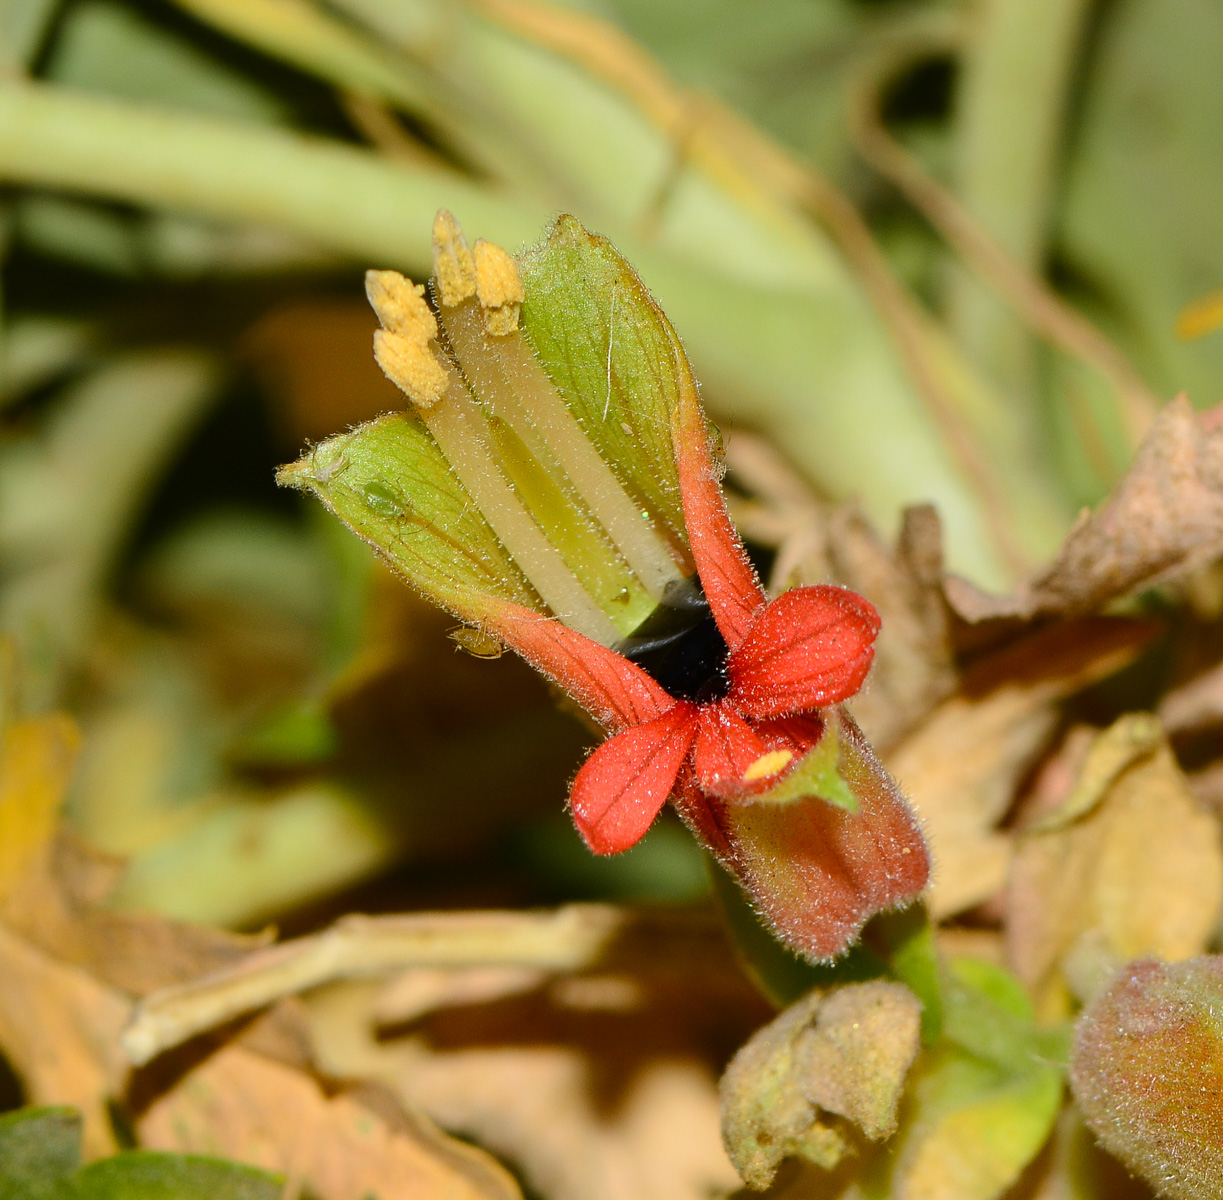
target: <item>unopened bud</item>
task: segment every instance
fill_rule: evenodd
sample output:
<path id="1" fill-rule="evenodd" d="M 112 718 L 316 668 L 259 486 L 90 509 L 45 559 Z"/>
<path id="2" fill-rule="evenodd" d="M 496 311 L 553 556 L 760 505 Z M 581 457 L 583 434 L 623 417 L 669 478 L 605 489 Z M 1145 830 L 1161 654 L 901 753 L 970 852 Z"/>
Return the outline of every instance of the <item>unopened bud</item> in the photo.
<path id="1" fill-rule="evenodd" d="M 1173 1200 L 1216 1200 L 1223 1195 L 1223 956 L 1203 956 L 1172 964 L 1144 960 L 1125 967 L 1085 1011 L 1078 1024 L 1071 1074 L 1073 1090 L 1090 1126 L 1105 1147 L 1160 1194 Z"/>

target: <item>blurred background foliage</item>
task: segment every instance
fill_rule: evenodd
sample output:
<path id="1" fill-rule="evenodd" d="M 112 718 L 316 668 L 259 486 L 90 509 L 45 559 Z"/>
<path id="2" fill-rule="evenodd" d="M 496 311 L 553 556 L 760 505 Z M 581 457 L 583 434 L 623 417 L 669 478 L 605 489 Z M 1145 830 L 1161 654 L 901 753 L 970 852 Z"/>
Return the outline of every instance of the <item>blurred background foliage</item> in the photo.
<path id="1" fill-rule="evenodd" d="M 361 272 L 370 265 L 427 275 L 432 214 L 448 206 L 471 234 L 522 247 L 562 210 L 613 238 L 658 297 L 685 341 L 722 430 L 764 433 L 829 500 L 854 497 L 889 538 L 906 503 L 938 505 L 951 569 L 1002 591 L 1050 556 L 1079 509 L 1108 493 L 1159 403 L 1184 388 L 1199 408 L 1219 400 L 1223 337 L 1179 338 L 1177 314 L 1223 284 L 1223 7 L 1206 0 L 573 0 L 2 0 L 0 11 L 0 236 L 4 257 L 0 364 L 0 610 L 7 712 L 74 711 L 86 733 L 68 815 L 94 843 L 131 861 L 115 903 L 244 928 L 275 918 L 299 929 L 338 909 L 519 904 L 588 897 L 694 899 L 707 887 L 699 852 L 678 825 L 662 821 L 637 850 L 602 862 L 583 851 L 560 804 L 585 734 L 520 663 L 466 658 L 445 636 L 451 621 L 408 595 L 334 522 L 273 485 L 273 469 L 311 442 L 400 403 L 373 363 Z"/>

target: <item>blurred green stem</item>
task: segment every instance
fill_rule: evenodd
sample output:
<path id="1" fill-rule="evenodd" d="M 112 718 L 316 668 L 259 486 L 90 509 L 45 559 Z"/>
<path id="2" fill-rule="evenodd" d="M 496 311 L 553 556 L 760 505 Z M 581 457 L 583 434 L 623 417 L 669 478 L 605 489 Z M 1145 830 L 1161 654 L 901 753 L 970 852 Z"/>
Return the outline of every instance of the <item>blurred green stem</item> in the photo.
<path id="1" fill-rule="evenodd" d="M 0 72 L 12 76 L 22 75 L 36 55 L 59 4 L 59 0 L 4 0 L 0 5 Z"/>
<path id="2" fill-rule="evenodd" d="M 383 162 L 370 153 L 321 139 L 273 132 L 263 128 L 136 105 L 100 96 L 33 84 L 0 84 L 0 175 L 5 181 L 64 188 L 247 224 L 260 224 L 284 229 L 359 259 L 421 265 L 431 262 L 430 229 L 440 192 L 438 180 Z M 504 244 L 515 245 L 537 236 L 542 216 L 455 179 L 446 179 L 445 194 L 471 226 Z"/>
<path id="3" fill-rule="evenodd" d="M 1043 268 L 1056 168 L 1073 65 L 1091 0 L 986 0 L 980 7 L 975 33 L 965 49 L 956 109 L 959 137 L 958 191 L 962 201 L 990 235 L 1020 264 L 1039 275 Z M 1031 400 L 1035 387 L 1032 337 L 998 297 L 979 280 L 962 271 L 953 276 L 949 312 L 953 332 L 962 346 L 1018 397 Z"/>
<path id="4" fill-rule="evenodd" d="M 1002 247 L 955 195 L 946 189 L 928 170 L 919 157 L 893 137 L 881 118 L 882 100 L 886 86 L 905 69 L 944 46 L 907 47 L 877 63 L 861 83 L 851 103 L 851 124 L 857 149 L 885 177 L 894 183 L 961 257 L 1038 335 L 1071 357 L 1090 367 L 1115 390 L 1115 407 L 1124 424 L 1132 447 L 1139 445 L 1161 403 L 1119 349 L 1095 325 Z M 1032 425 L 1029 412 L 1013 403 L 1009 407 Z"/>
<path id="5" fill-rule="evenodd" d="M 668 250 L 643 247 L 611 228 L 627 257 L 636 264 L 686 338 L 699 372 L 724 413 L 750 422 L 792 449 L 797 463 L 833 497 L 859 496 L 874 523 L 890 532 L 903 505 L 919 500 L 934 502 L 943 516 L 950 564 L 985 586 L 1001 587 L 1014 577 L 977 492 L 906 380 L 897 351 L 849 270 L 832 256 L 824 273 L 803 270 L 787 285 L 752 283 L 720 256 L 723 239 L 708 233 L 709 261 L 687 261 Z M 365 262 L 417 271 L 431 261 L 431 219 L 440 206 L 461 214 L 466 227 L 511 248 L 536 238 L 549 212 L 462 179 L 404 167 L 341 143 L 40 85 L 13 82 L 0 86 L 0 180 L 61 188 L 248 225 L 267 225 Z M 1034 563 L 1051 550 L 1065 524 L 1040 475 L 1000 432 L 1004 419 L 972 421 L 1005 496 L 999 514 Z M 970 398 L 977 418 L 1007 411 L 991 396 L 977 389 Z M 786 258 L 797 272 L 802 256 Z"/>

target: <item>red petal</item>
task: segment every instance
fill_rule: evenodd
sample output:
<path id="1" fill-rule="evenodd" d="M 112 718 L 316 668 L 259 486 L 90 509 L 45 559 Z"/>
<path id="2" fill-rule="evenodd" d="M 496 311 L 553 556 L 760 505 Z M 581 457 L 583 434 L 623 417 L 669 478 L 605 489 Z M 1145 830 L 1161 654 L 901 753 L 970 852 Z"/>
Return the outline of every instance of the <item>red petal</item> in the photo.
<path id="1" fill-rule="evenodd" d="M 673 698 L 642 669 L 614 651 L 548 617 L 514 604 L 504 604 L 486 621 L 490 630 L 542 673 L 554 681 L 607 729 L 618 730 L 641 724 L 667 712 L 675 703 Z"/>
<path id="2" fill-rule="evenodd" d="M 744 788 L 743 775 L 751 765 L 767 752 L 768 748 L 747 723 L 728 705 L 720 703 L 702 706 L 694 750 L 694 767 L 697 778 L 703 790 L 717 794 L 741 792 Z"/>
<path id="3" fill-rule="evenodd" d="M 767 606 L 727 665 L 731 681 L 730 701 L 746 716 L 753 719 L 780 716 L 840 703 L 858 691 L 870 667 L 881 619 L 872 605 L 857 594 L 842 588 L 823 585 L 787 591 Z"/>
<path id="4" fill-rule="evenodd" d="M 731 650 L 735 650 L 746 635 L 754 617 L 767 600 L 727 511 L 717 471 L 709 449 L 709 436 L 686 361 L 682 363 L 680 400 L 673 417 L 673 439 L 687 534 L 701 583 L 717 625 Z"/>
<path id="5" fill-rule="evenodd" d="M 697 708 L 683 700 L 663 715 L 614 736 L 594 751 L 576 775 L 569 800 L 576 825 L 590 849 L 597 854 L 615 854 L 632 846 L 642 837 L 669 796 L 696 734 Z"/>
<path id="6" fill-rule="evenodd" d="M 844 778 L 860 802 L 854 815 L 814 797 L 783 804 L 728 802 L 700 792 L 691 774 L 675 796 L 680 814 L 751 897 L 755 907 L 783 941 L 809 960 L 827 960 L 842 953 L 873 914 L 912 901 L 926 886 L 929 866 L 926 849 L 913 814 L 851 720 L 840 710 L 830 710 L 827 716 L 840 721 Z"/>

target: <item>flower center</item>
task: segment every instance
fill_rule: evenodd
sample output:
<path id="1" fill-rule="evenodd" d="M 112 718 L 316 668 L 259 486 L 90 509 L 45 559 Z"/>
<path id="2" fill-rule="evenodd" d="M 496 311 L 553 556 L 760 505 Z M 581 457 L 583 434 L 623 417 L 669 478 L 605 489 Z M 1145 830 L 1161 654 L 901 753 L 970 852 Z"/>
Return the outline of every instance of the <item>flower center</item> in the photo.
<path id="1" fill-rule="evenodd" d="M 714 620 L 698 580 L 694 577 L 668 589 L 663 601 L 648 619 L 616 647 L 623 655 L 641 667 L 673 697 L 698 703 L 710 703 L 721 699 L 729 692 L 730 682 L 727 667 L 729 648 Z"/>

